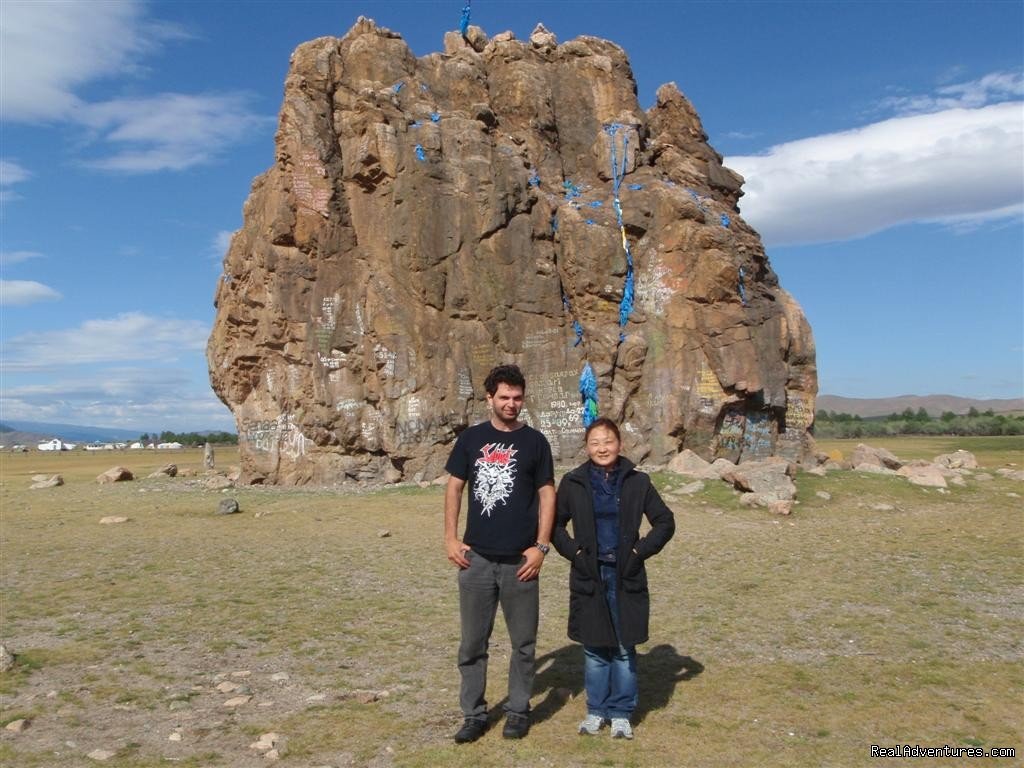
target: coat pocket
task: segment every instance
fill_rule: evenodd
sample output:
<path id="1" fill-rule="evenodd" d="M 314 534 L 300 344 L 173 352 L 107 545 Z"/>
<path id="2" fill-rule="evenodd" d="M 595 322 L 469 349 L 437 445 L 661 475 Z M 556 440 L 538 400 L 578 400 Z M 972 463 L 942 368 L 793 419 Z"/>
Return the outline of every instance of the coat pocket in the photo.
<path id="1" fill-rule="evenodd" d="M 624 575 L 621 582 L 623 591 L 631 593 L 648 593 L 648 582 L 646 569 L 642 567 L 638 572 L 628 576 Z"/>
<path id="2" fill-rule="evenodd" d="M 596 588 L 596 582 L 584 574 L 573 568 L 570 572 L 570 577 L 569 584 L 570 592 L 579 595 L 594 595 Z"/>

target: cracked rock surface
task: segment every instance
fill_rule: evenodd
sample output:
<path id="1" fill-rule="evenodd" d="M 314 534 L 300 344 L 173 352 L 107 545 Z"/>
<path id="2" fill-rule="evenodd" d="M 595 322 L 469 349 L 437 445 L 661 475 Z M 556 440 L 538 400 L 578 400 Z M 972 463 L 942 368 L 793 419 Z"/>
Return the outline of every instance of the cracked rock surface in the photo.
<path id="1" fill-rule="evenodd" d="M 243 481 L 288 484 L 435 479 L 457 432 L 486 415 L 482 379 L 494 364 L 516 361 L 528 376 L 525 419 L 548 435 L 558 461 L 580 456 L 582 430 L 578 377 L 588 362 L 597 376 L 599 412 L 622 424 L 625 453 L 635 460 L 662 464 L 687 447 L 708 461 L 720 456 L 734 462 L 779 455 L 798 462 L 809 455 L 817 380 L 812 332 L 798 304 L 780 287 L 758 236 L 737 213 L 742 181 L 711 147 L 695 109 L 674 84 L 663 85 L 649 111 L 640 108 L 628 59 L 618 45 L 588 36 L 561 43 L 541 27 L 525 42 L 505 32 L 490 39 L 478 28 L 446 35 L 443 52 L 416 58 L 400 36 L 362 17 L 343 38 L 323 37 L 296 48 L 285 84 L 273 166 L 255 180 L 244 208 L 244 226 L 233 236 L 216 294 L 217 315 L 207 350 L 212 386 L 238 420 Z M 624 326 L 619 317 L 631 259 L 635 299 Z"/>

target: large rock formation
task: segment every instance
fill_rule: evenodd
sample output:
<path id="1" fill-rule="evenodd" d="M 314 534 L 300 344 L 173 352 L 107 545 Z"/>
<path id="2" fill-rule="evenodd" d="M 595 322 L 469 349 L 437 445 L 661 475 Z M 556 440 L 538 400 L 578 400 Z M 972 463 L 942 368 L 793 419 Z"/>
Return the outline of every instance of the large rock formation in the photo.
<path id="1" fill-rule="evenodd" d="M 627 55 L 611 42 L 584 36 L 562 44 L 540 26 L 527 42 L 505 33 L 488 40 L 478 27 L 445 36 L 445 51 L 416 59 L 400 36 L 361 18 L 342 39 L 324 37 L 301 45 L 292 56 L 271 169 L 255 180 L 225 262 L 208 356 L 213 387 L 237 417 L 245 481 L 291 483 L 438 477 L 456 433 L 486 413 L 482 379 L 495 363 L 518 362 L 528 377 L 526 419 L 547 434 L 559 459 L 573 460 L 582 448 L 580 373 L 588 363 L 596 375 L 598 410 L 623 424 L 626 453 L 636 460 L 664 462 L 684 448 L 734 461 L 776 454 L 798 460 L 808 452 L 817 383 L 812 335 L 800 308 L 779 286 L 757 234 L 736 214 L 742 179 L 720 163 L 692 106 L 673 83 L 661 87 L 651 110 L 641 110 Z M 628 284 L 635 292 L 634 307 L 620 306 Z"/>

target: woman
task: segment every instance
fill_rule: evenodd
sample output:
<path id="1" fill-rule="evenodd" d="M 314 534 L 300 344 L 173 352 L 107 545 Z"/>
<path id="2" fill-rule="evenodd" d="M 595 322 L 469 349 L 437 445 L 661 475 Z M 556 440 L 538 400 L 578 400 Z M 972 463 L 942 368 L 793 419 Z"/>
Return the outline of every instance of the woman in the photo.
<path id="1" fill-rule="evenodd" d="M 585 431 L 585 446 L 589 460 L 564 476 L 557 491 L 557 518 L 552 543 L 571 562 L 568 637 L 584 645 L 587 715 L 578 728 L 581 735 L 596 735 L 606 721 L 610 721 L 612 738 L 633 738 L 630 720 L 637 703 L 636 645 L 648 640 L 649 596 L 644 560 L 660 552 L 673 535 L 675 527 L 673 514 L 661 499 L 647 475 L 636 470 L 631 460 L 620 456 L 621 438 L 615 422 L 603 417 L 594 421 Z M 642 516 L 649 520 L 652 529 L 642 538 L 638 537 Z M 566 528 L 572 521 L 572 535 Z"/>

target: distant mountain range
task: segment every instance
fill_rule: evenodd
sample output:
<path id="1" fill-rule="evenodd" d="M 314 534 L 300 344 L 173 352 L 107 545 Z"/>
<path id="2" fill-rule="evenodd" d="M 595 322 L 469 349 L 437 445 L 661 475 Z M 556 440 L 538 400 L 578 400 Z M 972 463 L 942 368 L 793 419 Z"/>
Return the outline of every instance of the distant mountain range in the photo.
<path id="1" fill-rule="evenodd" d="M 825 394 L 817 396 L 816 409 L 867 417 L 885 416 L 901 412 L 908 408 L 917 411 L 920 407 L 936 418 L 948 410 L 956 414 L 966 414 L 972 407 L 981 412 L 992 409 L 995 413 L 1024 412 L 1024 398 L 1006 399 L 974 399 L 948 395 L 908 395 L 886 398 L 851 398 Z M 30 445 L 56 437 L 66 441 L 86 443 L 95 442 L 134 441 L 144 432 L 158 434 L 158 430 L 142 430 L 135 428 L 105 428 L 66 424 L 23 421 L 0 422 L 0 444 L 7 445 L 18 443 Z"/>
<path id="2" fill-rule="evenodd" d="M 23 421 L 7 421 L 0 424 L 0 442 L 7 444 L 18 442 L 27 444 L 33 441 L 47 440 L 57 437 L 65 441 L 89 443 L 87 442 L 135 441 L 145 431 L 132 428 L 106 428 L 66 424 Z"/>
<path id="3" fill-rule="evenodd" d="M 886 398 L 851 398 L 832 395 L 819 395 L 816 402 L 816 409 L 865 417 L 886 416 L 896 413 L 901 413 L 908 408 L 916 412 L 919 408 L 923 408 L 930 416 L 937 417 L 948 411 L 957 414 L 966 414 L 972 407 L 981 412 L 991 410 L 996 413 L 1019 412 L 1024 410 L 1024 398 L 1002 399 L 976 399 L 947 395 L 930 395 L 924 396 L 908 395 Z"/>

